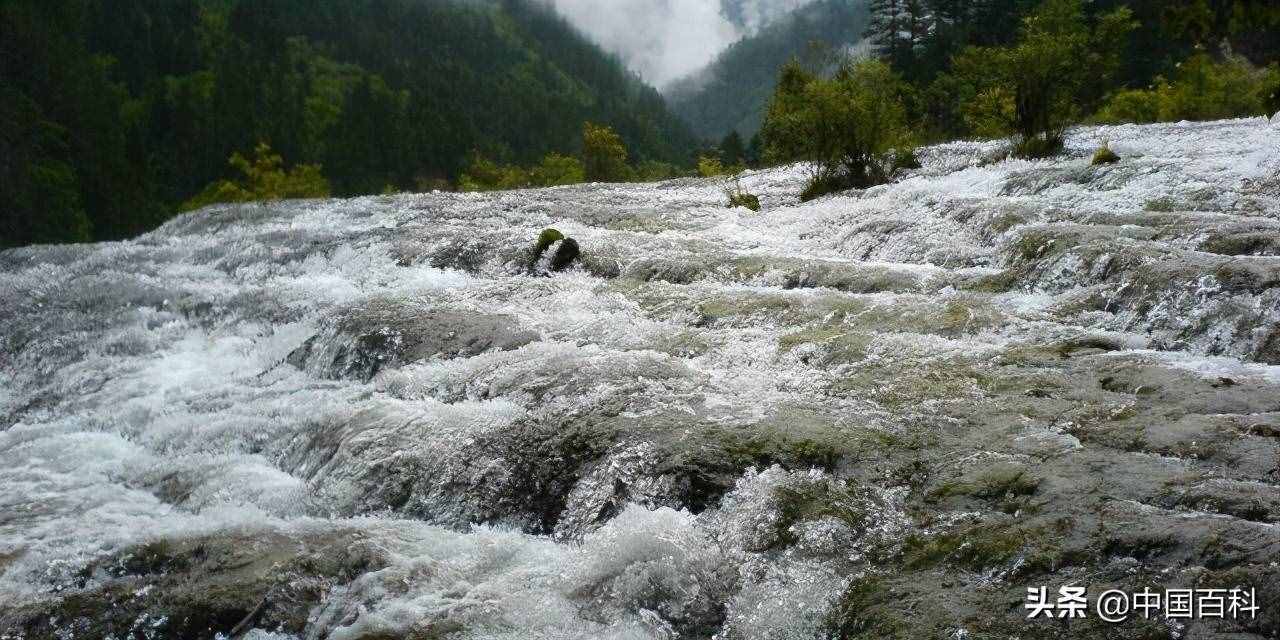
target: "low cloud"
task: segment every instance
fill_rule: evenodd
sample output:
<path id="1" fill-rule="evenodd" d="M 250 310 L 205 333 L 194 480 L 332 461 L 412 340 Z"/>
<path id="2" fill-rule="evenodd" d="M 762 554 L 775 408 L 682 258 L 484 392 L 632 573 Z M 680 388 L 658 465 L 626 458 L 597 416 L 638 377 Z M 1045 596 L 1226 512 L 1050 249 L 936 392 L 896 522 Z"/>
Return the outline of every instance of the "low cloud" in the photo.
<path id="1" fill-rule="evenodd" d="M 576 26 L 607 50 L 613 52 L 648 82 L 660 88 L 705 66 L 729 45 L 780 16 L 813 0 L 550 0 L 552 4 Z"/>

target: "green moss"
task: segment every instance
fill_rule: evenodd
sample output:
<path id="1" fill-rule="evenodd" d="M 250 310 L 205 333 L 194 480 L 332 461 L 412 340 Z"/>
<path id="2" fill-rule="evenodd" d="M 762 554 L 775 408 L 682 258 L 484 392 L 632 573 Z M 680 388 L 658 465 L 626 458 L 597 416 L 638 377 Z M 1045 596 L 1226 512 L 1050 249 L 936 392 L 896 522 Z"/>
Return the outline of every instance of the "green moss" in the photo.
<path id="1" fill-rule="evenodd" d="M 1177 211 L 1181 208 L 1173 198 L 1166 196 L 1148 200 L 1144 206 L 1144 210 L 1152 212 L 1173 212 Z"/>
<path id="2" fill-rule="evenodd" d="M 873 336 L 867 333 L 855 332 L 837 326 L 809 328 L 782 336 L 778 342 L 779 352 L 788 353 L 805 344 L 823 345 L 825 352 L 819 364 L 846 363 L 858 362 L 866 359 L 867 351 L 873 341 Z"/>
<path id="3" fill-rule="evenodd" d="M 968 291 L 984 293 L 1004 293 L 1014 290 L 1019 284 L 1017 274 L 1012 270 L 1004 270 L 995 274 L 985 274 L 979 275 L 960 284 L 959 288 Z"/>
<path id="4" fill-rule="evenodd" d="M 749 317 L 762 313 L 779 314 L 790 310 L 793 304 L 792 300 L 786 296 L 776 295 L 737 295 L 711 299 L 699 305 L 698 309 L 701 314 L 712 321 L 735 317 Z"/>
<path id="5" fill-rule="evenodd" d="M 912 628 L 916 626 L 908 612 L 899 611 L 896 606 L 902 599 L 890 591 L 887 583 L 876 577 L 854 579 L 842 594 L 831 614 L 828 623 L 829 631 L 828 636 L 847 640 L 868 639 L 880 640 L 927 636 L 912 636 Z"/>
<path id="6" fill-rule="evenodd" d="M 954 495 L 962 495 L 985 499 L 993 499 L 1033 495 L 1042 481 L 1023 465 L 1010 462 L 1001 462 L 981 469 L 957 481 L 945 483 L 931 494 L 936 498 L 943 498 Z"/>
<path id="7" fill-rule="evenodd" d="M 1060 564 L 1065 557 L 1055 538 L 1041 527 L 1031 527 L 1009 524 L 981 524 L 928 536 L 911 535 L 903 542 L 902 563 L 910 569 L 924 569 L 945 565 L 972 571 L 983 571 L 993 568 L 1010 566 L 1020 556 L 1024 561 L 1019 570 L 1026 573 L 1052 569 Z"/>
<path id="8" fill-rule="evenodd" d="M 662 432 L 648 434 L 659 447 L 661 462 L 655 470 L 655 474 L 672 476 L 688 487 L 685 503 L 695 512 L 715 504 L 748 467 L 765 468 L 777 464 L 788 469 L 805 470 L 816 468 L 830 470 L 839 465 L 910 448 L 913 444 L 893 435 L 870 429 L 845 429 L 825 421 L 800 414 L 789 414 L 769 421 L 747 425 L 726 425 L 706 423 L 682 424 L 678 432 Z"/>
<path id="9" fill-rule="evenodd" d="M 124 575 L 142 575 L 174 572 L 186 570 L 189 564 L 186 558 L 175 550 L 168 540 L 161 539 L 142 545 L 126 556 L 120 561 L 119 566 Z"/>
<path id="10" fill-rule="evenodd" d="M 806 484 L 799 487 L 777 487 L 774 492 L 779 501 L 779 517 L 775 524 L 779 542 L 786 547 L 797 542 L 791 527 L 798 524 L 830 518 L 842 521 L 855 530 L 863 526 L 867 515 L 858 494 L 845 483 L 836 481 L 823 481 Z"/>
<path id="11" fill-rule="evenodd" d="M 1031 229 L 1023 232 L 1019 235 L 1013 246 L 1015 255 L 1024 262 L 1033 261 L 1042 257 L 1053 249 L 1055 239 L 1052 235 L 1042 230 Z"/>
<path id="12" fill-rule="evenodd" d="M 561 232 L 553 228 L 547 228 L 542 231 L 537 238 L 535 243 L 533 259 L 536 262 L 546 250 L 556 242 L 563 240 L 565 237 Z"/>

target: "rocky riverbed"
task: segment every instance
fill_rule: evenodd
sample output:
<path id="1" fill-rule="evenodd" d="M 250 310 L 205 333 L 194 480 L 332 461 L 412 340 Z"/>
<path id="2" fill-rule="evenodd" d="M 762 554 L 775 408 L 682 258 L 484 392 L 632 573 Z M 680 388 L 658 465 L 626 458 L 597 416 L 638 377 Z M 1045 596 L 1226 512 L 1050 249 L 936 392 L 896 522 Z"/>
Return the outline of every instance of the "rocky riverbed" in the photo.
<path id="1" fill-rule="evenodd" d="M 999 143 L 954 143 L 921 150 L 922 167 L 892 184 L 799 205 L 800 168 L 747 173 L 741 186 L 760 197 L 763 212 L 726 208 L 722 183 L 710 179 L 481 194 L 442 193 L 215 207 L 181 217 L 132 242 L 19 249 L 0 253 L 0 639 L 147 638 L 619 638 L 1277 638 L 1280 619 L 1280 127 L 1262 120 L 1076 129 L 1063 157 L 1042 161 L 1002 160 Z M 1236 619 L 1026 620 L 1027 587 L 1255 589 L 1259 612 Z M 531 248 L 546 227 L 575 239 L 582 255 L 555 273 Z M 1106 141 L 1122 161 L 1093 167 L 1091 153 Z"/>

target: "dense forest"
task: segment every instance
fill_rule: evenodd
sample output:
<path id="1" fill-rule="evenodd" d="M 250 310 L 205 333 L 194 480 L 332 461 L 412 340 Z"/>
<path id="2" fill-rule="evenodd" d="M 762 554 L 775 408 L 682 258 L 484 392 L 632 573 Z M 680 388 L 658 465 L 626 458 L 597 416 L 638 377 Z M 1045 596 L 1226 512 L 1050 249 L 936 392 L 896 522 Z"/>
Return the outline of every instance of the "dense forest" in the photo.
<path id="1" fill-rule="evenodd" d="M 125 238 L 155 227 L 197 194 L 217 192 L 217 182 L 252 169 L 302 167 L 301 176 L 318 172 L 335 196 L 454 185 L 474 154 L 512 163 L 531 163 L 553 152 L 578 153 L 585 121 L 600 123 L 619 133 L 634 160 L 690 165 L 695 139 L 668 110 L 661 96 L 588 41 L 542 3 L 531 0 L 275 0 L 266 3 L 219 0 L 7 0 L 0 4 L 0 246 Z"/>
<path id="2" fill-rule="evenodd" d="M 828 53 L 858 43 L 869 23 L 866 0 L 818 0 L 787 17 L 775 21 L 754 35 L 743 39 L 728 48 L 708 67 L 695 75 L 678 82 L 665 92 L 673 110 L 688 123 L 698 135 L 718 141 L 733 131 L 748 139 L 758 131 L 780 67 L 795 57 L 816 65 L 815 57 L 827 57 Z"/>
<path id="3" fill-rule="evenodd" d="M 1213 92 L 1209 84 L 1231 73 L 1248 75 L 1248 67 L 1264 67 L 1280 62 L 1280 4 L 1269 0 L 1094 0 L 1080 4 L 1084 26 L 1096 36 L 1062 72 L 1067 75 L 1083 73 L 1087 76 L 1072 96 L 1077 117 L 1085 121 L 1118 95 L 1157 88 L 1171 82 L 1202 83 L 1194 92 Z M 877 53 L 909 84 L 908 111 L 931 140 L 988 133 L 965 114 L 966 105 L 978 98 L 974 78 L 992 66 L 992 56 L 1018 39 L 1023 21 L 1044 4 L 1042 0 L 871 0 L 872 23 L 865 34 Z M 1238 108 L 1186 110 L 1161 117 L 1124 117 L 1119 120 L 1198 119 L 1229 116 L 1242 111 Z M 1055 35 L 1065 40 L 1077 36 L 1061 30 Z M 1230 97 L 1208 95 L 1209 101 Z M 1216 87 L 1227 94 L 1232 88 Z"/>
<path id="4" fill-rule="evenodd" d="M 769 155 L 757 133 L 773 105 L 776 121 L 799 113 L 790 132 L 774 129 L 775 151 L 796 141 L 797 132 L 830 130 L 858 100 L 899 110 L 905 136 L 871 154 L 882 160 L 828 163 L 827 189 L 863 182 L 895 165 L 897 148 L 956 137 L 1019 136 L 1027 154 L 1052 153 L 1068 123 L 1224 118 L 1280 109 L 1280 5 L 1266 0 L 1096 0 L 1063 4 L 1052 0 L 815 0 L 726 49 L 709 68 L 670 89 L 666 99 L 573 29 L 542 0 L 59 0 L 8 0 L 0 4 L 0 246 L 127 238 L 154 227 L 180 210 L 220 201 L 450 188 L 485 189 L 543 186 L 587 180 L 651 180 L 693 171 L 712 176 L 763 162 L 811 159 L 801 146 Z M 850 53 L 874 55 L 888 68 L 854 70 L 839 60 Z M 726 0 L 724 10 L 745 21 L 743 5 Z"/>

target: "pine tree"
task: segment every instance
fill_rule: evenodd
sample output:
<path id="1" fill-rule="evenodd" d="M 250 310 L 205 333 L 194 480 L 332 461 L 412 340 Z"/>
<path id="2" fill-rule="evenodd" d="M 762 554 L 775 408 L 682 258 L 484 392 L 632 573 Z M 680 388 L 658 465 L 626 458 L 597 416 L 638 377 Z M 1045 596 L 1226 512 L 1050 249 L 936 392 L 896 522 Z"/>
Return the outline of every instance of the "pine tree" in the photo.
<path id="1" fill-rule="evenodd" d="M 721 160 L 725 166 L 734 166 L 744 164 L 746 156 L 746 151 L 741 137 L 736 130 L 729 132 L 719 145 Z"/>

